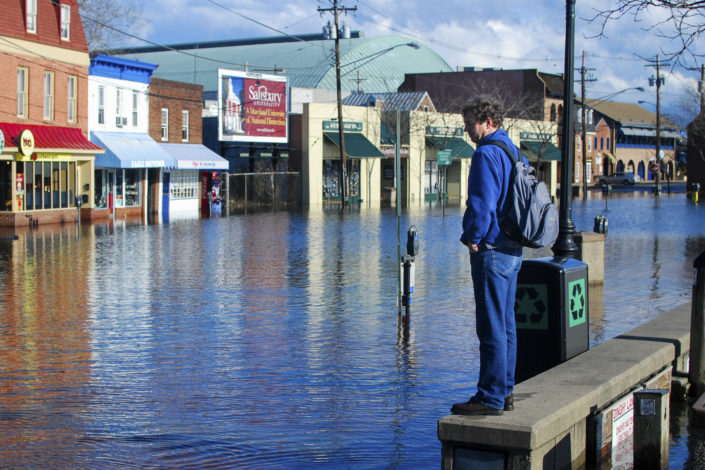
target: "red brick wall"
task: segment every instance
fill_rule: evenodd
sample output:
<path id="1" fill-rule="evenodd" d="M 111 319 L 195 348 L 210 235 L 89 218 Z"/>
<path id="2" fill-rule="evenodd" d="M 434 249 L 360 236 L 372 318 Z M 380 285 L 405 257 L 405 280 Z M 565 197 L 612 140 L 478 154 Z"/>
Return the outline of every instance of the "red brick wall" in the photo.
<path id="1" fill-rule="evenodd" d="M 60 31 L 60 6 L 49 0 L 37 0 L 37 34 L 26 32 L 26 0 L 0 0 L 0 35 L 7 36 L 54 46 L 87 52 L 88 48 L 76 0 L 61 0 L 60 4 L 67 4 L 71 7 L 70 36 L 70 41 L 61 40 Z"/>
<path id="2" fill-rule="evenodd" d="M 156 142 L 161 142 L 161 109 L 166 107 L 169 111 L 169 143 L 182 143 L 182 110 L 189 110 L 189 143 L 202 144 L 202 86 L 152 77 L 150 84 L 149 109 L 149 134 Z"/>
<path id="3" fill-rule="evenodd" d="M 0 69 L 6 79 L 0 80 L 0 120 L 7 122 L 74 127 L 82 129 L 85 136 L 87 128 L 88 67 L 79 66 L 35 57 L 26 57 L 8 53 L 0 52 Z M 17 70 L 19 66 L 27 68 L 29 74 L 28 83 L 28 119 L 19 119 L 17 115 Z M 46 122 L 43 117 L 44 107 L 43 81 L 45 72 L 54 72 L 54 119 Z M 77 118 L 75 123 L 68 123 L 67 119 L 68 107 L 68 75 L 74 75 L 77 79 Z"/>

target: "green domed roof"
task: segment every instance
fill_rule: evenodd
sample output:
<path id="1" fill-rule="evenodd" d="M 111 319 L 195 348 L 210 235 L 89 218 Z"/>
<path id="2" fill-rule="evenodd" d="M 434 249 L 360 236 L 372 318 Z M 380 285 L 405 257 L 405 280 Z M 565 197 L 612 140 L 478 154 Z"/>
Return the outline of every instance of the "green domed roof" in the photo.
<path id="1" fill-rule="evenodd" d="M 244 70 L 246 66 L 249 71 L 287 75 L 291 87 L 335 90 L 335 40 L 323 39 L 321 35 L 309 35 L 296 38 L 290 37 L 254 39 L 183 44 L 174 46 L 137 48 L 110 52 L 114 55 L 159 65 L 153 76 L 161 78 L 203 85 L 205 94 L 217 91 L 217 69 Z M 346 91 L 355 91 L 359 89 L 368 92 L 394 92 L 402 82 L 406 73 L 448 72 L 453 71 L 445 60 L 428 47 L 414 43 L 411 39 L 399 35 L 375 38 L 356 37 L 340 39 L 341 69 L 341 90 Z"/>

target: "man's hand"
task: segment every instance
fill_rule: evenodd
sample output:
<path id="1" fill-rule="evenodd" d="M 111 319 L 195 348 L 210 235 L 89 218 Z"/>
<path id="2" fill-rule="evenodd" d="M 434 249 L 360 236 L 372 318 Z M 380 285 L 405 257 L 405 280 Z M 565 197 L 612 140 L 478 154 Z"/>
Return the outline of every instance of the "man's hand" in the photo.
<path id="1" fill-rule="evenodd" d="M 471 254 L 473 253 L 477 253 L 479 251 L 479 247 L 478 244 L 469 244 L 468 246 L 470 255 Z"/>

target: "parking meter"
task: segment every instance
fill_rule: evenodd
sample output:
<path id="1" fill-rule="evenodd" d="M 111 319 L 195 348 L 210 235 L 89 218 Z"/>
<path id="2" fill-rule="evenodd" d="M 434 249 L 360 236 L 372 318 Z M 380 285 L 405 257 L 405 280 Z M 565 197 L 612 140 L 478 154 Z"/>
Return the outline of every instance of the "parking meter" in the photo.
<path id="1" fill-rule="evenodd" d="M 412 303 L 412 298 L 415 288 L 415 272 L 414 265 L 415 257 L 419 251 L 418 231 L 413 225 L 407 232 L 407 254 L 401 257 L 401 261 L 400 268 L 402 272 L 400 278 L 402 285 L 402 297 L 401 302 L 402 306 L 406 307 L 407 314 Z"/>
<path id="2" fill-rule="evenodd" d="M 414 257 L 418 254 L 419 247 L 418 236 L 417 230 L 415 226 L 411 226 L 407 233 L 407 255 Z"/>

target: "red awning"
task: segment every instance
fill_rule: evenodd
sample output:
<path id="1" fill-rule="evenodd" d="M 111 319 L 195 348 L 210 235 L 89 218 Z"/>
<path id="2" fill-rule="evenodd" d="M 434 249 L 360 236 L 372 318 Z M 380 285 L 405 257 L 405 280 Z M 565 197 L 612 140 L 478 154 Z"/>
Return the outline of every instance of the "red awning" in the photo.
<path id="1" fill-rule="evenodd" d="M 27 128 L 32 132 L 35 142 L 35 151 L 39 152 L 66 153 L 104 153 L 104 149 L 93 143 L 86 138 L 79 128 L 9 123 L 4 123 L 0 122 L 0 129 L 4 135 L 6 149 L 16 149 L 18 145 L 20 133 Z"/>

